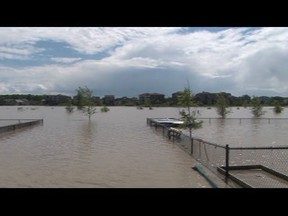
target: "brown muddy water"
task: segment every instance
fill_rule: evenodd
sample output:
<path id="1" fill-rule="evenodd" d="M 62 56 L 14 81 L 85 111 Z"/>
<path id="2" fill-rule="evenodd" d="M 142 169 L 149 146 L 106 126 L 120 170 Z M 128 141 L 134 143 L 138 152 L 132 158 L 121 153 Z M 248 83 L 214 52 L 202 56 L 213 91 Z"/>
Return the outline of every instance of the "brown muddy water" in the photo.
<path id="1" fill-rule="evenodd" d="M 99 112 L 92 116 L 91 122 L 88 121 L 88 117 L 77 111 L 71 114 L 67 113 L 64 107 L 24 107 L 21 111 L 14 107 L 2 107 L 0 109 L 0 119 L 35 118 L 44 118 L 44 124 L 6 133 L 0 135 L 0 187 L 49 188 L 77 188 L 81 187 L 106 188 L 153 188 L 157 187 L 164 188 L 195 188 L 210 187 L 205 179 L 192 169 L 196 162 L 191 157 L 166 139 L 152 132 L 150 127 L 146 126 L 146 118 L 151 116 L 166 115 L 174 113 L 173 109 L 138 110 L 134 107 L 110 107 L 110 111 L 106 113 Z"/>
<path id="2" fill-rule="evenodd" d="M 198 188 L 211 187 L 207 181 L 191 168 L 196 164 L 194 159 L 176 145 L 146 125 L 146 118 L 161 117 L 179 117 L 179 108 L 159 108 L 138 110 L 134 107 L 109 107 L 110 111 L 106 113 L 100 113 L 100 107 L 97 108 L 98 112 L 93 116 L 90 123 L 88 117 L 79 111 L 67 113 L 64 107 L 36 107 L 24 106 L 22 110 L 14 106 L 0 106 L 0 119 L 14 119 L 37 118 L 44 119 L 44 124 L 6 133 L 0 135 L 0 187 L 49 188 L 77 188 L 81 187 L 104 188 Z M 288 145 L 286 132 L 288 128 L 287 120 L 264 120 L 252 119 L 239 121 L 238 119 L 210 120 L 204 119 L 203 128 L 193 131 L 194 136 L 219 144 L 228 144 L 238 146 Z M 252 117 L 249 108 L 233 108 L 232 112 L 227 117 L 243 118 Z M 274 114 L 271 107 L 265 107 L 266 112 L 264 117 L 288 118 L 287 108 L 279 115 Z M 214 109 L 200 108 L 200 117 L 218 117 Z"/>

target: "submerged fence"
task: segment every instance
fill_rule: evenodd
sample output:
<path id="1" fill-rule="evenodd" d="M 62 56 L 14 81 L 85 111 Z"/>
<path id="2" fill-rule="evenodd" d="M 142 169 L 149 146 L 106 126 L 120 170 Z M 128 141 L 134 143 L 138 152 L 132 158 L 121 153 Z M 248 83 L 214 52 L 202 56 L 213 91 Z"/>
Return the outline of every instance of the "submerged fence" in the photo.
<path id="1" fill-rule="evenodd" d="M 43 124 L 43 119 L 0 119 L 0 133 L 11 131 L 22 128 L 35 125 L 42 124 Z"/>
<path id="2" fill-rule="evenodd" d="M 205 141 L 201 139 L 193 137 L 190 140 L 190 137 L 180 132 L 164 125 L 159 124 L 151 118 L 147 118 L 147 124 L 154 126 L 155 130 L 172 141 L 215 174 L 229 185 L 232 187 L 239 187 L 282 188 L 288 188 L 288 146 L 254 147 L 229 147 L 229 145 L 221 145 Z"/>

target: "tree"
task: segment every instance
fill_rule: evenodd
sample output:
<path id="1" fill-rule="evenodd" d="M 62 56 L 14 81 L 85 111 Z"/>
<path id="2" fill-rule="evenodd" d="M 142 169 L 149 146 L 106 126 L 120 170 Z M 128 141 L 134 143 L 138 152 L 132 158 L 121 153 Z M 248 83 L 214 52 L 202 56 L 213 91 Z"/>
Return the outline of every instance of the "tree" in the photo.
<path id="1" fill-rule="evenodd" d="M 76 96 L 77 104 L 77 108 L 82 111 L 85 115 L 88 115 L 89 119 L 90 122 L 91 120 L 91 116 L 96 113 L 96 109 L 95 104 L 92 98 L 93 96 L 93 91 L 91 90 L 86 86 L 84 88 L 80 87 L 76 90 L 77 94 Z"/>
<path id="2" fill-rule="evenodd" d="M 283 106 L 282 108 L 279 101 L 275 101 L 274 104 L 274 112 L 277 114 L 281 113 L 283 110 Z"/>
<path id="3" fill-rule="evenodd" d="M 197 112 L 196 110 L 192 111 L 191 110 L 191 106 L 195 105 L 194 104 L 192 100 L 193 98 L 192 92 L 190 88 L 189 86 L 189 88 L 185 88 L 183 94 L 179 96 L 178 95 L 179 102 L 178 102 L 180 106 L 186 107 L 187 111 L 184 110 L 184 109 L 179 112 L 180 116 L 181 115 L 184 122 L 183 125 L 184 128 L 189 128 L 189 133 L 191 139 L 192 137 L 192 128 L 194 129 L 201 128 L 203 122 L 196 119 L 196 117 L 199 113 L 199 109 Z"/>
<path id="4" fill-rule="evenodd" d="M 228 104 L 227 100 L 226 99 L 223 94 L 219 94 L 218 97 L 216 105 L 217 111 L 218 114 L 223 118 L 225 118 L 227 114 L 231 112 L 231 110 L 227 110 Z"/>
<path id="5" fill-rule="evenodd" d="M 76 89 L 77 94 L 75 98 L 76 98 L 76 105 L 78 110 L 82 110 L 85 105 L 86 101 L 84 100 L 86 100 L 84 94 L 85 91 L 87 87 L 85 85 L 85 88 L 80 87 L 79 86 L 77 91 Z"/>
<path id="6" fill-rule="evenodd" d="M 261 104 L 260 98 L 255 96 L 253 96 L 251 100 L 252 109 L 251 111 L 255 118 L 256 116 L 257 118 L 260 117 L 260 116 L 265 114 L 265 111 L 261 110 L 263 109 L 263 106 Z"/>
<path id="7" fill-rule="evenodd" d="M 100 109 L 101 111 L 102 112 L 108 112 L 110 109 L 105 105 Z"/>
<path id="8" fill-rule="evenodd" d="M 65 108 L 68 113 L 72 113 L 74 110 L 74 106 L 72 104 L 71 98 L 70 100 L 67 100 L 66 103 L 66 107 Z"/>

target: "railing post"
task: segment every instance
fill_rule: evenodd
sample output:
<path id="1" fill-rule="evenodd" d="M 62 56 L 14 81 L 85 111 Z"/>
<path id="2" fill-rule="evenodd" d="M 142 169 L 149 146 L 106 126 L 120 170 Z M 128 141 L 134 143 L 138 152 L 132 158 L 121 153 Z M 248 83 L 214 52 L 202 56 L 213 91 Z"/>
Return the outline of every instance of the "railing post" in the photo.
<path id="1" fill-rule="evenodd" d="M 191 155 L 193 155 L 193 145 L 194 139 L 192 137 L 190 141 L 191 141 Z"/>
<path id="2" fill-rule="evenodd" d="M 225 180 L 227 184 L 229 173 L 229 146 L 230 145 L 226 144 L 226 149 L 225 147 L 226 151 L 225 162 L 226 162 L 225 167 L 226 172 L 225 173 Z"/>

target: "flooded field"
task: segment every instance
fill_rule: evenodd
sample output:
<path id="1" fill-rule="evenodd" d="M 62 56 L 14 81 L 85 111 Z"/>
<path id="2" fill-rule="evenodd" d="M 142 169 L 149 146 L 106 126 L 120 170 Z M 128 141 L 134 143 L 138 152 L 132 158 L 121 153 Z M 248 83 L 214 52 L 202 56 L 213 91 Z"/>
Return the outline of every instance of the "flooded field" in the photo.
<path id="1" fill-rule="evenodd" d="M 103 187 L 107 188 L 114 187 L 165 187 L 190 187 L 195 188 L 210 187 L 206 180 L 191 168 L 195 165 L 195 160 L 177 146 L 164 137 L 156 133 L 146 124 L 146 118 L 161 117 L 179 117 L 179 108 L 159 108 L 138 110 L 134 107 L 109 107 L 110 111 L 102 114 L 99 107 L 97 112 L 89 123 L 88 117 L 77 111 L 68 114 L 64 107 L 24 107 L 20 110 L 16 107 L 3 105 L 0 109 L 0 119 L 44 119 L 43 125 L 35 126 L 0 135 L 0 187 Z M 249 146 L 286 145 L 287 137 L 286 132 L 288 128 L 287 120 L 264 120 L 252 119 L 239 121 L 239 119 L 215 120 L 204 119 L 203 128 L 193 131 L 194 135 L 205 140 L 221 144 Z M 233 108 L 233 112 L 226 117 L 240 118 L 251 117 L 249 108 Z M 288 118 L 287 109 L 277 116 L 273 112 L 272 108 L 265 107 L 266 112 L 264 117 Z M 200 108 L 200 117 L 217 117 L 215 109 Z"/>

